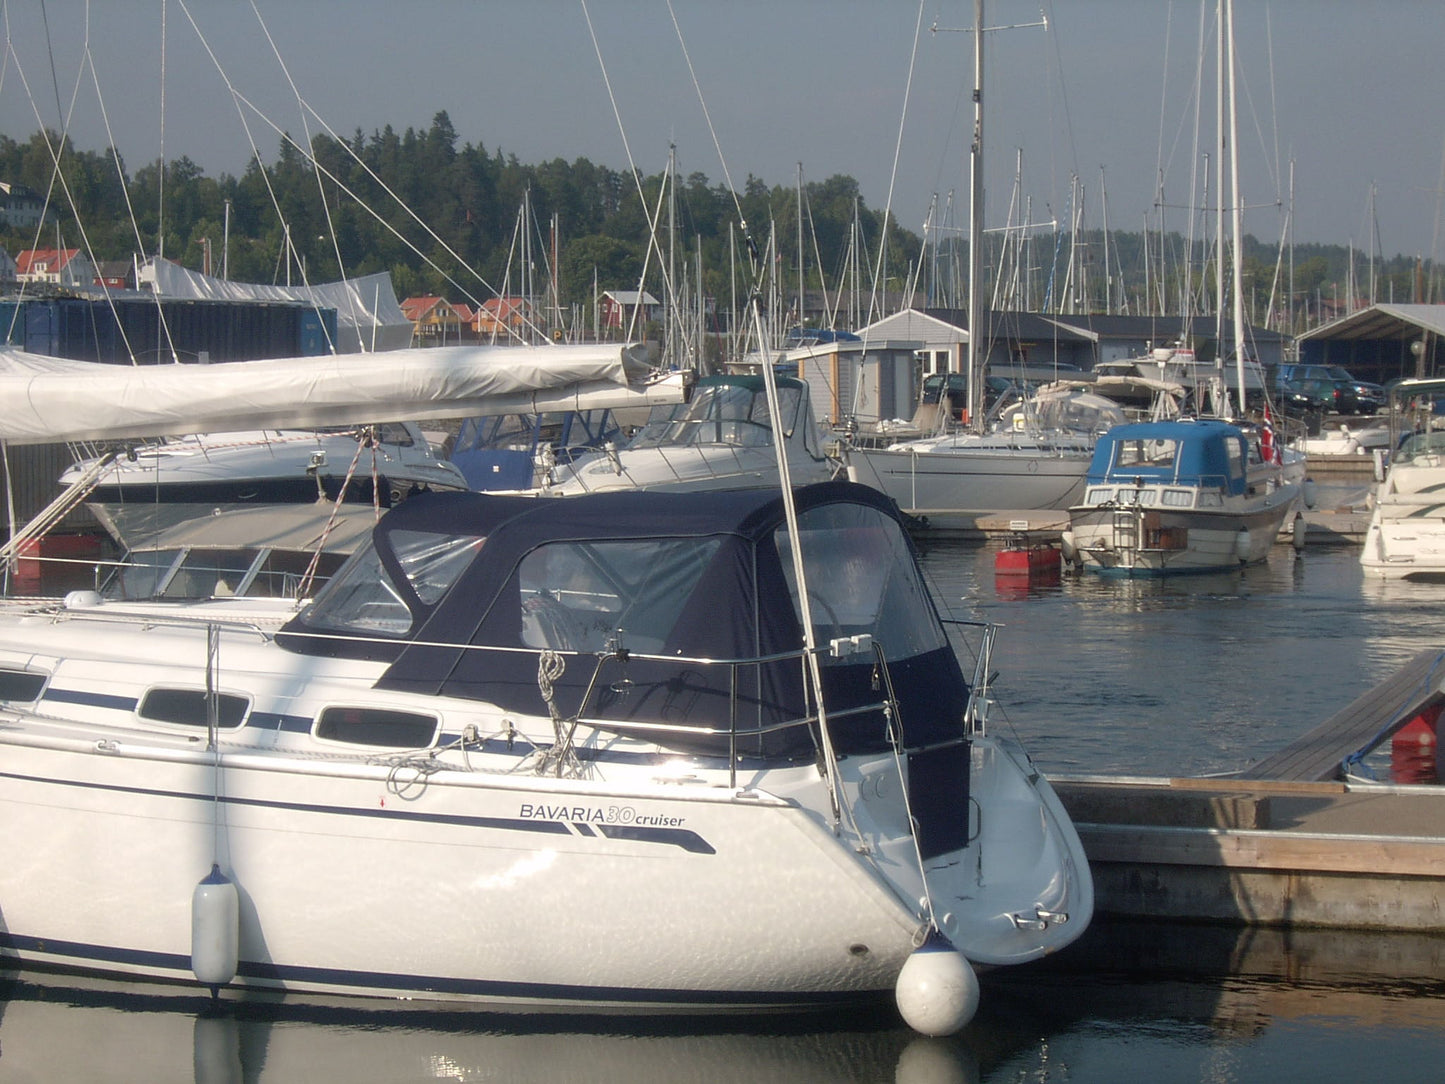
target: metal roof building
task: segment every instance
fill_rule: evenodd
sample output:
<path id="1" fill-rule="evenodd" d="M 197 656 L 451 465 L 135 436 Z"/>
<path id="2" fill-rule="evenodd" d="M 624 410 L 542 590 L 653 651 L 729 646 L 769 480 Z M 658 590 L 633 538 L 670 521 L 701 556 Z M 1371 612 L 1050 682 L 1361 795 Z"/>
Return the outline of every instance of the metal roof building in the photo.
<path id="1" fill-rule="evenodd" d="M 1445 332 L 1445 304 L 1376 304 L 1316 328 L 1299 337 L 1301 362 L 1344 366 L 1356 378 L 1383 383 L 1401 377 L 1434 376 L 1445 373 L 1445 352 L 1441 345 Z"/>

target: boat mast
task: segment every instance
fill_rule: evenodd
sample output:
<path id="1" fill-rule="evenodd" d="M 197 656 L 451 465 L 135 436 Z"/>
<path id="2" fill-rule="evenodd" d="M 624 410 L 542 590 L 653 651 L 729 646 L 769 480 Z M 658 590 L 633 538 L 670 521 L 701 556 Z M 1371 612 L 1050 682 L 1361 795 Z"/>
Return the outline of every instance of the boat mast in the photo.
<path id="1" fill-rule="evenodd" d="M 805 278 L 803 212 L 803 163 L 797 162 L 797 190 L 796 194 L 797 210 L 797 248 L 798 270 L 798 292 L 797 325 L 801 331 L 804 324 Z"/>
<path id="2" fill-rule="evenodd" d="M 971 427 L 977 431 L 982 429 L 984 395 L 978 341 L 981 325 L 979 306 L 982 260 L 981 229 L 984 195 L 982 152 L 983 148 L 983 68 L 984 0 L 974 0 L 974 127 L 970 158 L 968 325 L 967 360 L 968 387 L 967 400 Z"/>
<path id="3" fill-rule="evenodd" d="M 1235 42 L 1233 24 L 1233 0 L 1223 0 L 1225 15 L 1225 42 L 1228 52 L 1229 119 L 1229 142 L 1231 170 L 1232 230 L 1233 236 L 1232 273 L 1234 300 L 1234 323 L 1239 415 L 1241 419 L 1245 416 L 1246 392 L 1245 375 L 1246 329 L 1243 297 L 1242 238 L 1242 215 L 1243 207 L 1239 170 Z"/>

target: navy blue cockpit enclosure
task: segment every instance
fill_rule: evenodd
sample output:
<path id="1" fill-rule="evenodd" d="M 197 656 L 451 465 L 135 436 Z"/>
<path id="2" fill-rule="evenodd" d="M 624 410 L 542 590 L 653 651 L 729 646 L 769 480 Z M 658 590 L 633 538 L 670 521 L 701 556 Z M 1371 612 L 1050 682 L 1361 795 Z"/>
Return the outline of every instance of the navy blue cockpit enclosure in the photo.
<path id="1" fill-rule="evenodd" d="M 802 655 L 804 639 L 783 501 L 774 491 L 740 490 L 708 493 L 622 492 L 553 499 L 462 493 L 429 494 L 407 501 L 377 524 L 372 545 L 359 551 L 279 638 L 293 651 L 376 659 L 389 664 L 377 687 L 484 701 L 518 713 L 547 714 L 538 664 L 557 670 L 546 690 L 557 713 L 605 732 L 627 733 L 684 754 L 810 760 L 820 751 L 810 682 Z M 903 748 L 914 750 L 964 742 L 968 686 L 917 568 L 913 550 L 890 499 L 867 487 L 833 481 L 796 490 L 798 525 L 833 750 L 839 756 L 892 748 L 884 701 L 893 694 Z"/>

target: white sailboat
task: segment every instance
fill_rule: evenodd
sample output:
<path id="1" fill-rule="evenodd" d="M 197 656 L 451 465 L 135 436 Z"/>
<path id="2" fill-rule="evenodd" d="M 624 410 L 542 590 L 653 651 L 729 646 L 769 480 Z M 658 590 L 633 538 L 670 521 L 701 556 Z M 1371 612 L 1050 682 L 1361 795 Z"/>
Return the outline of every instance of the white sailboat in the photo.
<path id="1" fill-rule="evenodd" d="M 970 429 L 897 442 L 882 448 L 848 447 L 849 477 L 883 490 L 906 511 L 931 523 L 943 523 L 948 517 L 991 511 L 1065 508 L 1079 498 L 1097 436 L 1125 418 L 1121 409 L 1101 397 L 1092 397 L 1093 415 L 1085 418 L 1081 407 L 1073 419 L 1045 419 L 1037 408 L 1019 416 L 1020 423 L 985 431 L 983 368 L 986 356 L 980 348 L 984 335 L 985 318 L 982 306 L 982 260 L 984 108 L 983 85 L 985 24 L 983 0 L 974 0 L 974 131 L 970 159 L 968 329 L 966 364 Z"/>
<path id="2" fill-rule="evenodd" d="M 61 479 L 70 505 L 85 500 L 120 545 L 131 549 L 183 521 L 241 508 L 344 499 L 385 507 L 419 490 L 468 488 L 460 469 L 436 456 L 416 423 L 423 420 L 555 410 L 650 407 L 685 400 L 688 385 L 683 375 L 652 372 L 639 346 L 606 345 L 585 347 L 453 347 L 202 365 L 120 366 L 52 358 L 18 351 L 0 351 L 0 396 L 13 405 L 0 420 L 0 441 L 133 442 L 125 455 L 86 459 Z M 191 434 L 157 442 L 155 434 Z"/>
<path id="3" fill-rule="evenodd" d="M 23 964 L 202 984 L 223 997 L 287 991 L 468 1002 L 481 1007 L 712 1012 L 820 1006 L 892 997 L 914 1028 L 939 1035 L 962 1027 L 978 1002 L 974 969 L 1034 960 L 1076 940 L 1093 913 L 1092 880 L 1077 836 L 1051 788 L 1017 745 L 988 727 L 989 629 L 974 674 L 964 675 L 892 502 L 869 488 L 838 482 L 797 488 L 583 494 L 563 501 L 462 492 L 420 494 L 393 507 L 313 601 L 261 594 L 109 598 L 92 591 L 0 603 L 0 902 L 0 955 Z M 17 439 L 53 439 L 76 428 L 37 377 L 34 414 L 0 422 Z M 92 437 L 133 427 L 116 412 L 83 423 Z M 429 410 L 415 385 L 407 414 L 452 409 L 444 391 Z M 780 418 L 776 389 L 765 379 L 770 419 Z"/>

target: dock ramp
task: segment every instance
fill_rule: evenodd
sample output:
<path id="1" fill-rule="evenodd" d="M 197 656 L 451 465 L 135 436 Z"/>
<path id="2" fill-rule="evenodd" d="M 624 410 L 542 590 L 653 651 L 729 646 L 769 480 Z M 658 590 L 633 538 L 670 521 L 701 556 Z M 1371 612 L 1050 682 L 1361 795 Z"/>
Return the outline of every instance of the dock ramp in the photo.
<path id="1" fill-rule="evenodd" d="M 1420 711 L 1445 698 L 1441 685 L 1445 675 L 1445 651 L 1434 648 L 1422 651 L 1381 684 L 1363 694 L 1332 717 L 1276 753 L 1253 764 L 1233 778 L 1257 780 L 1326 781 L 1343 777 L 1345 761 L 1391 738 Z"/>

